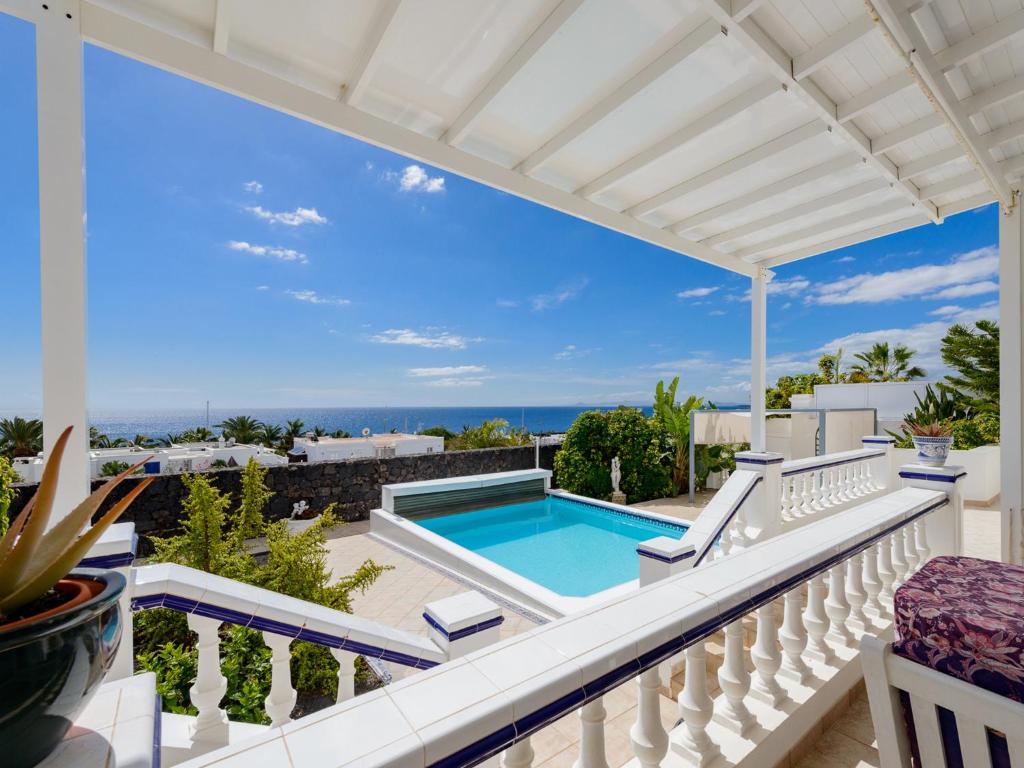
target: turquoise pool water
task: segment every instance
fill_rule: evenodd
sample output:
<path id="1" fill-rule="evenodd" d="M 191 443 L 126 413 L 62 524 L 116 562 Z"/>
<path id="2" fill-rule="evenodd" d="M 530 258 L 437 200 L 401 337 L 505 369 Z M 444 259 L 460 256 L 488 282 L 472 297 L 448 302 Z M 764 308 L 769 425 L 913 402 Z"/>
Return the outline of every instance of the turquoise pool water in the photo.
<path id="1" fill-rule="evenodd" d="M 638 578 L 639 570 L 638 542 L 661 536 L 680 538 L 687 528 L 553 496 L 541 500 L 418 520 L 420 526 L 563 596 L 588 596 Z"/>

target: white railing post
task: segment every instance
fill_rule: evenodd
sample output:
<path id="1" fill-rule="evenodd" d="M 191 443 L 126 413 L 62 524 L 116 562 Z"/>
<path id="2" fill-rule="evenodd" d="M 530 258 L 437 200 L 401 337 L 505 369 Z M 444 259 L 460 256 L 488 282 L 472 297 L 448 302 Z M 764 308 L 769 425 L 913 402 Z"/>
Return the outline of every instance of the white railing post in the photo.
<path id="1" fill-rule="evenodd" d="M 893 532 L 889 538 L 891 545 L 891 562 L 896 575 L 896 579 L 893 585 L 894 591 L 906 580 L 909 574 L 909 567 L 906 557 L 906 551 L 904 539 L 904 528 L 901 527 Z"/>
<path id="2" fill-rule="evenodd" d="M 784 459 L 783 454 L 775 453 L 746 451 L 737 453 L 735 457 L 737 470 L 745 470 L 757 473 L 761 476 L 761 480 L 754 488 L 742 509 L 746 524 L 741 532 L 740 543 L 747 545 L 773 537 L 781 531 L 782 517 L 782 481 L 781 470 Z"/>
<path id="3" fill-rule="evenodd" d="M 756 609 L 757 627 L 755 643 L 751 651 L 751 660 L 758 674 L 752 684 L 751 695 L 775 707 L 786 698 L 785 692 L 776 680 L 776 676 L 781 666 L 781 654 L 778 647 L 778 635 L 774 613 L 774 604 L 770 602 Z"/>
<path id="4" fill-rule="evenodd" d="M 858 552 L 847 560 L 846 583 L 846 598 L 850 608 L 850 614 L 849 619 L 853 624 L 855 628 L 862 632 L 867 631 L 870 624 L 863 608 L 868 600 L 863 581 L 864 561 L 864 553 Z"/>
<path id="5" fill-rule="evenodd" d="M 534 751 L 528 737 L 515 743 L 504 752 L 501 763 L 504 768 L 531 768 L 534 757 Z"/>
<path id="6" fill-rule="evenodd" d="M 355 680 L 356 670 L 355 666 L 356 654 L 337 648 L 330 648 L 331 654 L 339 664 L 338 675 L 338 684 L 337 703 L 345 701 L 354 697 L 355 693 Z"/>
<path id="7" fill-rule="evenodd" d="M 890 491 L 896 490 L 898 486 L 897 469 L 895 459 L 895 438 L 888 435 L 871 435 L 862 437 L 862 447 L 866 449 L 873 449 L 883 451 L 884 455 L 867 459 L 867 464 L 872 490 L 884 489 Z"/>
<path id="8" fill-rule="evenodd" d="M 291 712 L 294 708 L 297 697 L 297 693 L 291 683 L 290 663 L 291 657 L 290 648 L 293 638 L 265 631 L 263 635 L 264 641 L 271 650 L 271 687 L 265 702 L 265 711 L 270 718 L 272 727 L 278 727 L 291 721 Z"/>
<path id="9" fill-rule="evenodd" d="M 221 674 L 219 650 L 219 629 L 222 622 L 218 619 L 188 614 L 187 621 L 190 630 L 196 633 L 198 655 L 196 680 L 190 689 L 190 700 L 199 712 L 189 735 L 195 741 L 221 746 L 229 744 L 229 726 L 226 712 L 218 706 L 227 689 L 227 679 Z"/>
<path id="10" fill-rule="evenodd" d="M 807 646 L 807 632 L 801 620 L 801 590 L 799 586 L 787 592 L 784 598 L 784 610 L 783 625 L 779 635 L 780 642 L 783 648 L 783 657 L 779 675 L 803 685 L 810 677 L 810 670 L 803 658 L 803 653 Z"/>
<path id="11" fill-rule="evenodd" d="M 892 560 L 892 536 L 887 536 L 876 544 L 878 557 L 877 562 L 877 569 L 881 586 L 878 604 L 882 610 L 884 616 L 891 616 L 893 611 L 892 605 L 895 591 L 896 575 Z"/>
<path id="12" fill-rule="evenodd" d="M 808 637 L 808 653 L 810 657 L 824 663 L 829 663 L 834 657 L 831 647 L 824 641 L 830 625 L 825 609 L 825 594 L 826 588 L 823 574 L 818 574 L 812 578 L 808 584 L 808 596 L 803 621 Z"/>
<path id="13" fill-rule="evenodd" d="M 741 617 L 725 627 L 725 649 L 724 660 L 718 671 L 718 681 L 724 697 L 718 701 L 714 717 L 715 721 L 735 732 L 741 737 L 746 736 L 757 722 L 745 703 L 745 699 L 751 687 L 751 676 L 745 665 L 744 632 Z"/>
<path id="14" fill-rule="evenodd" d="M 630 738 L 635 756 L 643 768 L 658 768 L 667 753 L 668 747 L 668 734 L 661 720 L 660 701 L 660 678 L 658 668 L 653 667 L 641 673 L 637 680 L 638 691 L 637 710 L 637 718 L 630 730 Z"/>
<path id="15" fill-rule="evenodd" d="M 603 705 L 603 698 L 599 697 L 580 708 L 579 712 L 581 737 L 578 758 L 574 764 L 574 768 L 610 768 L 606 757 L 604 724 L 606 717 L 606 711 Z"/>
<path id="16" fill-rule="evenodd" d="M 845 586 L 845 563 L 841 563 L 830 569 L 828 596 L 825 606 L 826 613 L 829 619 L 829 627 L 828 638 L 840 646 L 848 646 L 853 638 L 846 624 L 846 620 L 850 613 L 850 605 L 847 601 Z"/>
<path id="17" fill-rule="evenodd" d="M 966 473 L 963 467 L 949 465 L 941 467 L 935 467 L 918 464 L 900 466 L 899 475 L 904 487 L 913 487 L 941 491 L 947 494 L 949 502 L 946 507 L 936 510 L 921 521 L 927 530 L 923 537 L 929 544 L 928 552 L 929 556 L 940 555 L 957 555 L 962 553 L 963 498 L 962 487 Z M 911 540 L 916 546 L 916 536 L 911 533 Z"/>
<path id="18" fill-rule="evenodd" d="M 500 637 L 500 628 L 503 618 L 500 607 L 479 592 L 469 591 L 426 604 L 423 616 L 429 627 L 428 636 L 451 660 L 496 643 Z"/>
<path id="19" fill-rule="evenodd" d="M 878 569 L 879 544 L 875 544 L 863 553 L 864 559 L 864 568 L 862 581 L 867 597 L 865 606 L 872 615 L 881 618 L 885 615 L 884 607 L 880 602 L 880 595 L 883 588 Z"/>
<path id="20" fill-rule="evenodd" d="M 673 733 L 679 733 L 678 738 L 673 738 L 673 751 L 686 757 L 698 768 L 703 768 L 717 758 L 720 753 L 720 749 L 707 733 L 706 729 L 712 718 L 714 711 L 714 703 L 707 689 L 706 645 L 704 640 L 699 640 L 685 649 L 685 657 L 684 685 L 678 700 L 679 712 L 685 727 Z"/>

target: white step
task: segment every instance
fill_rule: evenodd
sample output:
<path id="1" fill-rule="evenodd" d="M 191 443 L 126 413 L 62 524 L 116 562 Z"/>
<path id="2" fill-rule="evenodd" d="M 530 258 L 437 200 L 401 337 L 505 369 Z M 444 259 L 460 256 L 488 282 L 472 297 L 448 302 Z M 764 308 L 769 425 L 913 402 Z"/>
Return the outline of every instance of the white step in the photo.
<path id="1" fill-rule="evenodd" d="M 155 724 L 158 710 L 154 673 L 146 673 L 103 684 L 83 712 L 76 720 L 57 749 L 36 768 L 108 768 L 115 765 L 119 768 L 154 768 L 159 765 L 157 751 Z"/>
<path id="2" fill-rule="evenodd" d="M 207 744 L 199 742 L 193 743 L 190 736 L 191 727 L 196 717 L 177 714 L 163 713 L 161 721 L 161 768 L 168 768 L 224 746 L 223 744 Z M 260 734 L 268 730 L 269 726 L 237 722 L 231 721 L 229 725 L 229 743 L 233 744 Z M 117 763 L 118 768 L 122 765 Z"/>

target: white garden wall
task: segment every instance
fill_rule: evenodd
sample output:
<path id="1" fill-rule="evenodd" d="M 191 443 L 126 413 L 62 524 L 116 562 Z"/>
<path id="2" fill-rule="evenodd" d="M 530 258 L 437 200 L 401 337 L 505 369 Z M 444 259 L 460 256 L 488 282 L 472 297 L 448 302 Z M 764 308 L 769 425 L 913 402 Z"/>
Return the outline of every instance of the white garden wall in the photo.
<path id="1" fill-rule="evenodd" d="M 965 501 L 989 504 L 1000 492 L 1000 450 L 998 445 L 988 445 L 966 450 L 951 450 L 947 464 L 953 466 L 963 466 L 967 473 L 961 486 Z M 895 449 L 896 464 L 916 463 L 916 453 L 914 449 Z"/>

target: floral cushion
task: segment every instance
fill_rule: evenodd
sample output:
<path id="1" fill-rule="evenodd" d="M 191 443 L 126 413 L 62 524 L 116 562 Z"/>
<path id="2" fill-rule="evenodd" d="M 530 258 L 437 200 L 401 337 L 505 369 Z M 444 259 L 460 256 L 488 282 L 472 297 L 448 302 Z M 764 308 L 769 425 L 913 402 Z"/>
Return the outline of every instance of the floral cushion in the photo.
<path id="1" fill-rule="evenodd" d="M 1017 701 L 1024 702 L 1024 568 L 999 562 L 956 556 L 940 556 L 929 561 L 897 590 L 894 597 L 896 641 L 892 647 L 897 654 Z"/>

